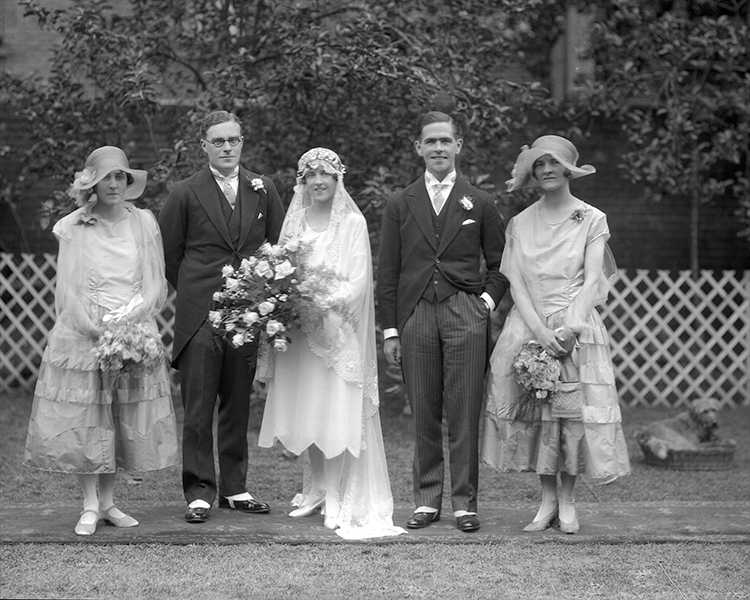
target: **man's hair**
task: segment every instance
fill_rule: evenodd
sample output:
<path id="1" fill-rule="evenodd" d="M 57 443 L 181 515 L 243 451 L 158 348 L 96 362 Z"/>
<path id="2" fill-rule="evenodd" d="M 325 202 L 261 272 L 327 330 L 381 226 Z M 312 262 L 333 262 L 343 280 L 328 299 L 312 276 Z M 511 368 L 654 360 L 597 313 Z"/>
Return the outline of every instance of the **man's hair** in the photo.
<path id="1" fill-rule="evenodd" d="M 212 126 L 231 121 L 236 122 L 242 129 L 242 123 L 238 117 L 233 113 L 222 110 L 214 111 L 208 114 L 203 120 L 200 127 L 200 138 L 204 140 L 208 130 Z"/>
<path id="2" fill-rule="evenodd" d="M 456 139 L 462 138 L 462 131 L 459 123 L 448 114 L 438 111 L 429 111 L 420 117 L 417 123 L 417 139 L 420 139 L 423 131 L 426 126 L 436 123 L 448 123 L 452 125 Z"/>

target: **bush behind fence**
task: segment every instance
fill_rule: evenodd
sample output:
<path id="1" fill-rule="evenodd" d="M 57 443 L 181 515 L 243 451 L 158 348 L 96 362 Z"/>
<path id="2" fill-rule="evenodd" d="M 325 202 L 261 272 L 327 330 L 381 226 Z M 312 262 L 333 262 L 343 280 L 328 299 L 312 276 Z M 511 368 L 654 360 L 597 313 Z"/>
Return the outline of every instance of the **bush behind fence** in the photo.
<path id="1" fill-rule="evenodd" d="M 689 271 L 674 272 L 638 270 L 634 272 L 620 270 L 607 305 L 600 310 L 612 338 L 612 351 L 618 388 L 622 402 L 630 406 L 680 406 L 690 399 L 702 396 L 715 396 L 726 406 L 738 406 L 750 403 L 750 271 L 701 271 L 696 279 Z M 32 389 L 37 377 L 47 335 L 54 321 L 54 284 L 57 258 L 52 254 L 15 254 L 0 253 L 0 390 L 7 391 L 13 388 Z M 167 349 L 171 349 L 175 298 L 171 294 L 158 320 Z"/>

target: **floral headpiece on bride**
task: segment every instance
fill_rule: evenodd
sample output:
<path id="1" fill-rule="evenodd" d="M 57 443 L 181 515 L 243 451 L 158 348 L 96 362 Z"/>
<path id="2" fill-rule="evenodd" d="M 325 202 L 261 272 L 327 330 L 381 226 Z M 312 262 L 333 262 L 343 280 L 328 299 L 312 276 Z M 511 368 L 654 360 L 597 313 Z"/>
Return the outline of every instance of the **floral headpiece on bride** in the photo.
<path id="1" fill-rule="evenodd" d="M 343 176 L 346 171 L 345 167 L 338 155 L 334 151 L 320 147 L 311 149 L 303 154 L 298 161 L 297 176 L 297 183 L 304 186 L 305 180 L 305 174 L 310 170 L 321 167 L 325 173 L 338 177 Z"/>

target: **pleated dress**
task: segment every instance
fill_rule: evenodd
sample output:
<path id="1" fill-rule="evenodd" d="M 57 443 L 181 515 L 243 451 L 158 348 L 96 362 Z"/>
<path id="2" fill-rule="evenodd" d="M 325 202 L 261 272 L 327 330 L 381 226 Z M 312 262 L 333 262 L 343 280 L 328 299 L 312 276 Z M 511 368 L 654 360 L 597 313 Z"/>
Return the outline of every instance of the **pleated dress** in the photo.
<path id="1" fill-rule="evenodd" d="M 629 474 L 630 467 L 611 357 L 609 335 L 595 307 L 586 315 L 576 315 L 576 321 L 583 321 L 576 348 L 562 361 L 567 381 L 579 380 L 579 405 L 557 409 L 550 403 L 542 403 L 541 414 L 525 421 L 518 406 L 524 400 L 523 391 L 516 381 L 513 366 L 514 359 L 523 344 L 535 338 L 514 305 L 509 314 L 491 356 L 487 382 L 482 461 L 501 471 L 530 472 L 552 476 L 562 470 L 572 475 L 585 474 L 591 477 L 604 479 Z M 587 245 L 601 236 L 610 237 L 605 213 L 582 201 L 572 216 L 556 223 L 544 222 L 537 202 L 510 220 L 506 233 L 506 244 L 501 269 L 507 276 L 514 271 L 522 277 L 537 312 L 547 326 L 554 329 L 573 319 L 576 298 L 584 283 L 584 258 Z M 606 272 L 600 275 L 598 304 L 604 302 L 609 290 Z"/>
<path id="2" fill-rule="evenodd" d="M 25 466 L 41 470 L 82 474 L 114 473 L 118 468 L 134 471 L 149 471 L 179 464 L 175 418 L 166 361 L 160 368 L 143 376 L 121 375 L 111 386 L 104 383 L 94 351 L 95 343 L 80 325 L 89 321 L 101 326 L 104 314 L 127 304 L 138 293 L 147 298 L 141 320 L 158 331 L 154 316 L 160 305 L 156 306 L 154 298 L 165 296 L 153 287 L 163 285 L 163 254 L 158 226 L 152 214 L 128 205 L 127 216 L 115 222 L 89 218 L 82 208 L 60 220 L 53 230 L 60 243 L 56 295 L 56 322 L 50 334 L 43 356 L 28 429 L 24 461 Z"/>

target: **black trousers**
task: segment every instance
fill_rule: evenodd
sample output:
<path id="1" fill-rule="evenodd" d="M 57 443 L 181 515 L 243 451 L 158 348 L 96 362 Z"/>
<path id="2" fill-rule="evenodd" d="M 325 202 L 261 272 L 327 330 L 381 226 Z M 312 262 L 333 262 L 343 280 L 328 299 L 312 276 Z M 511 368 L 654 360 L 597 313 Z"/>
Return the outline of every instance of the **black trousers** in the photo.
<path id="1" fill-rule="evenodd" d="M 178 362 L 184 411 L 183 438 L 183 492 L 188 503 L 200 498 L 212 504 L 219 490 L 223 497 L 246 492 L 249 407 L 257 353 L 257 344 L 249 344 L 235 350 L 228 342 L 216 338 L 210 325 L 206 320 L 183 349 Z M 215 467 L 214 452 L 213 419 L 218 397 L 217 443 L 219 470 L 218 487 Z"/>

